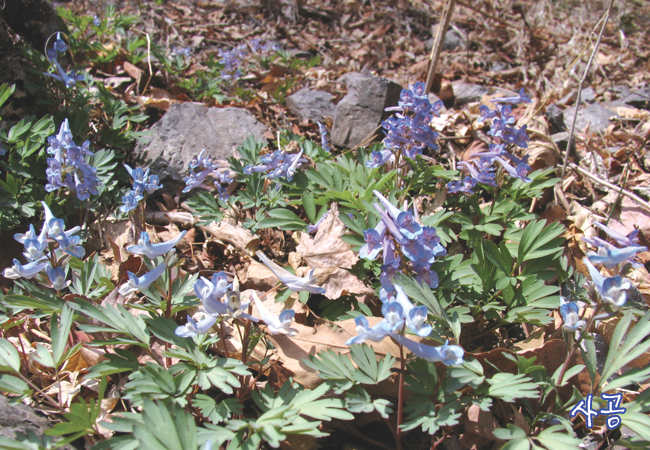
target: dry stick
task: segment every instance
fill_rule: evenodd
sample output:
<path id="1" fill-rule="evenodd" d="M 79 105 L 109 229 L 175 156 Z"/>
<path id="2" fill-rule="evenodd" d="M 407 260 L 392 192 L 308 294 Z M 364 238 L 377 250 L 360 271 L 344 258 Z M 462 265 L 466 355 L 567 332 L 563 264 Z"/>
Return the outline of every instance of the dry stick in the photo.
<path id="1" fill-rule="evenodd" d="M 438 60 L 442 49 L 446 32 L 448 28 L 455 4 L 457 0 L 447 0 L 442 14 L 441 21 L 438 25 L 435 39 L 430 58 L 430 64 L 425 86 L 426 86 L 425 92 L 429 93 L 431 90 Z"/>
<path id="2" fill-rule="evenodd" d="M 574 115 L 566 150 L 564 162 L 561 173 L 561 178 L 564 178 L 574 137 L 576 123 L 581 101 L 581 94 L 584 82 L 589 72 L 595 56 L 599 47 L 603 33 L 609 18 L 613 4 L 613 0 L 610 0 L 610 4 L 601 20 L 602 24 L 599 34 L 590 57 L 579 84 Z"/>
<path id="3" fill-rule="evenodd" d="M 621 194 L 631 199 L 645 209 L 650 212 L 650 204 L 635 194 L 625 189 L 615 185 L 607 181 L 602 179 L 573 163 L 569 163 L 569 167 L 574 170 L 583 175 L 604 186 L 613 190 L 620 190 Z"/>

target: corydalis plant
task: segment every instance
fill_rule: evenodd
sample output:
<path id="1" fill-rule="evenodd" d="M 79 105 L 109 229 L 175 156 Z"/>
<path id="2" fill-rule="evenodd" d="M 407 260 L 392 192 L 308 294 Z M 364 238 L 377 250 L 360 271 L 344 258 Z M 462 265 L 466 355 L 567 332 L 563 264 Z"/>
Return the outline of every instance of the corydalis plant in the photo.
<path id="1" fill-rule="evenodd" d="M 405 157 L 415 159 L 417 155 L 421 155 L 425 148 L 438 149 L 436 142 L 438 134 L 431 129 L 429 125 L 434 116 L 439 116 L 439 111 L 443 105 L 441 100 L 431 104 L 425 89 L 425 83 L 417 82 L 409 89 L 402 89 L 398 106 L 386 108 L 386 111 L 397 111 L 396 115 L 382 122 L 382 126 L 386 135 L 384 141 L 385 149 L 381 151 L 372 151 L 371 160 L 365 164 L 369 167 L 379 167 L 390 161 L 395 161 L 396 156 L 399 152 Z"/>
<path id="2" fill-rule="evenodd" d="M 56 34 L 56 38 L 54 41 L 53 48 L 47 49 L 46 53 L 47 57 L 54 66 L 57 73 L 44 72 L 44 75 L 51 77 L 63 83 L 66 88 L 70 88 L 75 86 L 77 82 L 83 80 L 84 76 L 72 70 L 66 72 L 58 61 L 58 53 L 64 54 L 67 50 L 67 44 L 63 40 L 60 32 Z"/>
<path id="3" fill-rule="evenodd" d="M 48 167 L 46 173 L 48 182 L 45 187 L 46 192 L 50 192 L 63 188 L 67 188 L 76 194 L 79 200 L 86 200 L 92 195 L 97 195 L 100 181 L 97 176 L 97 169 L 89 164 L 88 159 L 93 153 L 90 149 L 90 142 L 86 141 L 80 146 L 75 145 L 67 118 L 62 123 L 57 135 L 48 137 L 47 153 L 52 156 L 47 158 Z"/>
<path id="4" fill-rule="evenodd" d="M 473 194 L 473 188 L 478 184 L 483 184 L 489 186 L 497 186 L 495 162 L 499 164 L 502 169 L 511 177 L 519 179 L 527 183 L 532 180 L 526 176 L 532 170 L 527 163 L 528 155 L 518 159 L 511 151 L 507 151 L 513 147 L 527 148 L 529 139 L 524 125 L 520 128 L 514 127 L 515 119 L 512 115 L 512 104 L 525 103 L 532 103 L 525 93 L 523 87 L 517 96 L 499 98 L 490 100 L 497 105 L 493 110 L 484 105 L 479 106 L 480 115 L 478 122 L 480 123 L 488 119 L 493 120 L 488 134 L 492 137 L 493 141 L 489 146 L 489 151 L 474 154 L 471 161 L 462 161 L 458 163 L 459 169 L 464 169 L 469 173 L 461 180 L 455 180 L 448 183 L 447 187 L 449 193 L 462 192 L 468 194 Z"/>
<path id="5" fill-rule="evenodd" d="M 80 244 L 80 237 L 76 235 L 81 228 L 77 226 L 65 231 L 64 220 L 54 217 L 46 203 L 42 202 L 45 215 L 45 220 L 40 234 L 36 234 L 34 226 L 30 225 L 29 230 L 23 234 L 15 234 L 13 239 L 24 245 L 25 250 L 23 254 L 29 262 L 23 265 L 18 259 L 13 259 L 13 266 L 3 271 L 3 276 L 12 279 L 24 278 L 31 279 L 40 275 L 42 284 L 60 291 L 69 285 L 66 279 L 66 273 L 64 269 L 70 256 L 82 258 L 86 252 Z"/>
<path id="6" fill-rule="evenodd" d="M 126 195 L 122 197 L 122 205 L 120 206 L 120 210 L 125 213 L 129 212 L 137 208 L 138 204 L 141 200 L 144 200 L 146 195 L 150 194 L 164 186 L 160 184 L 158 176 L 153 174 L 149 175 L 150 169 L 143 170 L 142 168 L 131 168 L 128 164 L 123 165 L 133 180 L 132 189 L 128 191 Z"/>
<path id="7" fill-rule="evenodd" d="M 206 156 L 206 151 L 204 148 L 197 157 L 196 155 L 189 164 L 190 170 L 189 176 L 185 178 L 186 187 L 181 191 L 184 193 L 190 192 L 193 188 L 208 187 L 207 180 L 212 179 L 214 187 L 217 189 L 219 195 L 222 200 L 228 200 L 228 195 L 227 190 L 229 185 L 234 181 L 234 174 L 229 167 L 222 166 L 214 161 L 210 155 Z"/>

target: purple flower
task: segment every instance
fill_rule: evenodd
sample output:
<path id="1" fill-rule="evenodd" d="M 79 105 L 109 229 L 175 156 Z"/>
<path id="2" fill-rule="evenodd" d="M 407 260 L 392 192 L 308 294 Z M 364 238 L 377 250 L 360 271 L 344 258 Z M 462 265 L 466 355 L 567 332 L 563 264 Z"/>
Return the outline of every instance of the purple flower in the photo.
<path id="1" fill-rule="evenodd" d="M 639 230 L 636 229 L 629 233 L 627 237 L 615 231 L 609 227 L 605 225 L 598 222 L 594 222 L 593 226 L 594 225 L 603 230 L 606 234 L 617 242 L 617 244 L 623 247 L 629 247 L 638 244 L 638 234 Z"/>
<path id="2" fill-rule="evenodd" d="M 319 128 L 319 132 L 321 136 L 321 146 L 326 152 L 330 153 L 331 149 L 327 138 L 327 130 L 325 126 L 319 121 L 317 123 Z"/>
<path id="3" fill-rule="evenodd" d="M 351 338 L 346 341 L 346 345 L 360 344 L 368 340 L 375 342 L 379 342 L 385 338 L 388 334 L 382 326 L 380 322 L 372 327 L 369 327 L 369 322 L 365 316 L 360 316 L 355 318 L 356 328 L 358 335 Z"/>
<path id="4" fill-rule="evenodd" d="M 359 258 L 374 260 L 382 249 L 382 241 L 384 237 L 386 229 L 386 226 L 383 221 L 379 221 L 375 228 L 364 231 L 364 236 L 366 243 L 361 248 L 359 252 Z"/>
<path id="5" fill-rule="evenodd" d="M 513 104 L 524 103 L 531 103 L 531 99 L 525 95 L 525 88 L 522 87 L 519 92 L 517 96 L 492 99 L 491 102 L 498 103 L 509 103 Z"/>

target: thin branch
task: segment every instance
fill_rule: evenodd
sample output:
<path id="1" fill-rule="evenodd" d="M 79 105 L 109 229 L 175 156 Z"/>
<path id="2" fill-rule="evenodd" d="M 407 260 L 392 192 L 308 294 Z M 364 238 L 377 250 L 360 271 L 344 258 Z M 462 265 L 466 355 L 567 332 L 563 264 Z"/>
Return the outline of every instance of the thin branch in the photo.
<path id="1" fill-rule="evenodd" d="M 561 178 L 564 178 L 573 142 L 577 118 L 581 102 L 581 93 L 583 88 L 583 84 L 589 72 L 595 56 L 599 47 L 600 43 L 610 15 L 613 4 L 613 0 L 610 0 L 609 5 L 602 19 L 601 18 L 602 25 L 599 34 L 588 62 L 581 79 L 579 83 L 573 120 L 565 154 L 564 162 L 561 173 Z"/>
<path id="2" fill-rule="evenodd" d="M 442 49 L 445 37 L 453 11 L 455 4 L 457 0 L 447 0 L 443 12 L 440 23 L 438 24 L 434 43 L 430 57 L 430 64 L 426 82 L 426 88 L 425 92 L 429 93 L 431 90 L 438 60 Z"/>
<path id="3" fill-rule="evenodd" d="M 569 167 L 574 170 L 581 174 L 606 187 L 613 190 L 620 190 L 620 194 L 629 198 L 641 206 L 645 209 L 650 212 L 650 204 L 635 194 L 629 191 L 600 178 L 577 165 L 573 163 L 569 163 Z"/>

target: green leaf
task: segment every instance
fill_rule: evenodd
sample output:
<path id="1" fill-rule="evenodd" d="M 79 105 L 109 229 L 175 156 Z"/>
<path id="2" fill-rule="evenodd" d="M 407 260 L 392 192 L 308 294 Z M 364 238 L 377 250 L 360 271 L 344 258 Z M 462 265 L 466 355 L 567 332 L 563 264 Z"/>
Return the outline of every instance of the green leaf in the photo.
<path id="1" fill-rule="evenodd" d="M 146 400 L 143 406 L 143 424 L 136 423 L 133 428 L 133 435 L 139 440 L 141 450 L 193 450 L 198 448 L 197 435 L 197 429 L 192 415 L 185 411 L 179 406 L 174 404 L 166 405 L 162 403 Z"/>
<path id="2" fill-rule="evenodd" d="M 15 347 L 7 340 L 3 338 L 0 338 L 0 371 L 8 371 L 19 372 L 21 364 L 19 354 Z"/>
<path id="3" fill-rule="evenodd" d="M 628 411 L 621 416 L 621 424 L 629 428 L 635 433 L 643 439 L 650 442 L 650 417 L 646 414 L 638 412 L 630 412 L 628 407 Z"/>
<path id="4" fill-rule="evenodd" d="M 558 368 L 553 375 L 552 379 L 556 384 L 558 386 L 563 386 L 567 384 L 568 380 L 582 372 L 586 365 L 578 364 L 566 370 L 565 375 L 564 373 L 562 384 L 557 384 L 558 379 L 562 366 L 558 367 Z"/>
<path id="5" fill-rule="evenodd" d="M 498 428 L 493 431 L 493 435 L 497 438 L 503 440 L 507 440 L 518 439 L 528 437 L 525 431 L 519 427 L 512 424 L 507 424 L 506 427 L 508 428 Z"/>
<path id="6" fill-rule="evenodd" d="M 392 411 L 390 407 L 391 403 L 387 400 L 381 399 L 372 400 L 370 396 L 366 390 L 359 387 L 356 387 L 346 393 L 346 404 L 347 410 L 353 413 L 370 413 L 374 411 L 378 412 L 382 418 L 387 419 Z"/>
<path id="7" fill-rule="evenodd" d="M 636 324 L 629 333 L 627 331 L 632 321 L 633 315 L 632 311 L 627 311 L 623 316 L 617 325 L 612 336 L 607 357 L 605 363 L 597 389 L 601 387 L 614 373 L 640 356 L 647 352 L 650 347 L 650 339 L 645 339 L 650 333 L 650 314 L 645 314 Z M 610 390 L 609 385 L 605 389 Z"/>
<path id="8" fill-rule="evenodd" d="M 514 375 L 509 373 L 497 373 L 490 379 L 486 381 L 491 385 L 488 390 L 488 395 L 499 398 L 507 402 L 513 402 L 519 398 L 538 398 L 537 385 L 528 377 L 521 374 Z"/>
<path id="9" fill-rule="evenodd" d="M 57 319 L 57 314 L 53 315 L 50 323 L 51 329 L 51 335 L 52 343 L 51 347 L 52 351 L 52 357 L 54 362 L 57 367 L 63 362 L 64 353 L 72 323 L 73 315 L 73 311 L 69 306 L 65 305 L 62 310 L 60 318 L 60 323 Z"/>
<path id="10" fill-rule="evenodd" d="M 561 425 L 555 425 L 543 430 L 539 435 L 533 438 L 549 450 L 573 450 L 580 447 L 582 443 L 582 439 L 577 438 L 572 431 L 568 434 L 567 430 Z"/>
<path id="11" fill-rule="evenodd" d="M 4 374 L 0 374 L 0 391 L 25 396 L 30 395 L 32 391 L 31 390 L 25 381 L 12 375 Z"/>
<path id="12" fill-rule="evenodd" d="M 215 399 L 203 394 L 196 394 L 192 401 L 192 405 L 200 410 L 201 414 L 207 419 L 214 424 L 217 424 L 231 418 L 234 415 L 238 415 L 243 413 L 243 406 L 239 400 L 235 398 L 227 398 L 218 403 Z"/>
<path id="13" fill-rule="evenodd" d="M 12 95 L 15 90 L 15 84 L 13 85 L 4 84 L 0 86 L 0 108 L 5 103 L 8 98 Z"/>
<path id="14" fill-rule="evenodd" d="M 531 446 L 530 441 L 526 438 L 520 438 L 518 439 L 514 439 L 507 442 L 500 450 L 530 450 Z"/>
<path id="15" fill-rule="evenodd" d="M 314 196 L 312 191 L 306 190 L 303 194 L 302 198 L 302 202 L 305 212 L 305 213 L 312 224 L 315 224 L 317 220 L 316 213 L 316 206 L 314 200 Z"/>

